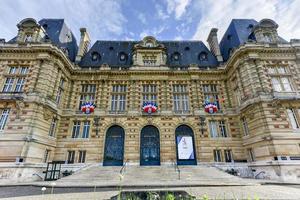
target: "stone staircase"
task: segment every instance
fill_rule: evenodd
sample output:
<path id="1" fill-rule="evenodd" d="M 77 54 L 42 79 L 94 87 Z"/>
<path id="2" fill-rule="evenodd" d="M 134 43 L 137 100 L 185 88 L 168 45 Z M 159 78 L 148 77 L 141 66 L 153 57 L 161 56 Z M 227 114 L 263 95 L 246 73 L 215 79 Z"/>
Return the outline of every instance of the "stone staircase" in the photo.
<path id="1" fill-rule="evenodd" d="M 245 185 L 253 185 L 258 183 L 255 180 L 245 179 L 228 174 L 214 167 L 198 165 L 199 166 L 179 166 L 180 172 L 180 180 L 178 173 L 172 165 L 164 165 L 162 166 L 126 166 L 122 176 L 120 176 L 120 171 L 121 167 L 101 166 L 94 166 L 78 171 L 72 175 L 68 176 L 56 181 L 57 186 L 78 186 L 95 187 L 93 186 L 102 187 L 120 187 L 118 186 L 127 187 L 168 187 L 211 186 L 222 186 Z"/>

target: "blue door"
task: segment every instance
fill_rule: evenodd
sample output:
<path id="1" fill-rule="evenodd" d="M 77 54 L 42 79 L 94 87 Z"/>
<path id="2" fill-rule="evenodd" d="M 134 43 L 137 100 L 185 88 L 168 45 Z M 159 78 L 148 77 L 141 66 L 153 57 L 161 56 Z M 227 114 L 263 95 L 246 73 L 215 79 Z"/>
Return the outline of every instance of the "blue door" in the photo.
<path id="1" fill-rule="evenodd" d="M 180 125 L 182 126 L 177 127 L 175 131 L 176 146 L 177 160 L 177 164 L 180 165 L 197 165 L 197 162 L 195 149 L 194 136 L 193 131 L 190 127 L 185 125 Z"/>
<path id="2" fill-rule="evenodd" d="M 156 127 L 152 126 L 146 126 L 142 129 L 141 133 L 140 148 L 140 165 L 160 165 L 160 144 L 159 131 Z"/>
<path id="3" fill-rule="evenodd" d="M 123 165 L 124 151 L 124 130 L 122 127 L 118 126 L 112 126 L 107 130 L 105 142 L 104 156 L 103 163 L 104 166 L 121 166 Z"/>

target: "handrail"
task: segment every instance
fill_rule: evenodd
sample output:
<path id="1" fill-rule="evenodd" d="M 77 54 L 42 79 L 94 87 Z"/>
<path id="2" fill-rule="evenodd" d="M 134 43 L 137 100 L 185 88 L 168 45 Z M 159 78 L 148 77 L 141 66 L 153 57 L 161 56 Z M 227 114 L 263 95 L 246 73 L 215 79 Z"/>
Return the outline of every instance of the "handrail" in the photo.
<path id="1" fill-rule="evenodd" d="M 172 162 L 174 166 L 175 172 L 179 173 L 178 174 L 178 178 L 180 181 L 181 177 L 181 172 L 178 166 L 176 161 L 174 160 L 172 160 Z"/>
<path id="2" fill-rule="evenodd" d="M 256 179 L 260 179 L 259 178 L 258 176 L 262 174 L 266 174 L 266 172 L 265 171 L 261 171 L 257 174 L 256 174 L 254 178 Z M 263 177 L 263 179 L 264 179 L 264 178 Z"/>
<path id="3" fill-rule="evenodd" d="M 123 164 L 122 168 L 121 168 L 119 173 L 121 174 L 119 175 L 124 175 L 122 174 L 126 171 L 126 167 L 128 160 L 126 160 Z"/>

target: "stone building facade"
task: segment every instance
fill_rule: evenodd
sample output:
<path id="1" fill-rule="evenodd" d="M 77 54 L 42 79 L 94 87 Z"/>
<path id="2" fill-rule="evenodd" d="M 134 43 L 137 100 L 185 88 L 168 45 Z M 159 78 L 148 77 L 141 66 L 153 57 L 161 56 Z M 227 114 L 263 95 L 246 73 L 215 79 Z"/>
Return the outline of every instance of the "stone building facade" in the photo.
<path id="1" fill-rule="evenodd" d="M 0 109 L 0 164 L 2 177 L 25 177 L 38 170 L 50 161 L 63 161 L 70 166 L 97 163 L 108 166 L 128 164 L 143 165 L 162 165 L 175 162 L 179 165 L 221 164 L 231 166 L 235 163 L 244 163 L 253 169 L 264 171 L 271 178 L 296 178 L 300 173 L 300 100 L 300 40 L 285 41 L 277 33 L 278 25 L 272 20 L 264 19 L 259 22 L 248 19 L 233 19 L 219 44 L 216 29 L 212 29 L 207 40 L 209 49 L 200 41 L 159 41 L 149 35 L 140 41 L 96 41 L 91 47 L 89 36 L 86 29 L 82 28 L 79 47 L 74 36 L 63 20 L 53 19 L 45 19 L 38 21 L 28 18 L 18 23 L 18 36 L 7 42 L 0 40 L 0 74 L 1 78 Z M 90 102 L 96 105 L 95 111 L 87 115 L 80 110 L 84 102 Z M 142 104 L 148 102 L 155 103 L 159 109 L 155 112 L 147 113 L 142 110 Z M 204 111 L 204 104 L 207 100 L 213 102 L 218 108 L 218 112 L 210 113 Z"/>

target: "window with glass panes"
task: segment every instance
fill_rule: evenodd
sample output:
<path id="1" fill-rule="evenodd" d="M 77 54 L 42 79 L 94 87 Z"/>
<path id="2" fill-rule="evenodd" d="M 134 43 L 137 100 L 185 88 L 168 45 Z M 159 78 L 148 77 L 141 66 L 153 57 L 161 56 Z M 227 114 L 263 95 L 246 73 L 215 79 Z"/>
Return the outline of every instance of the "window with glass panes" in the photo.
<path id="1" fill-rule="evenodd" d="M 75 151 L 68 151 L 67 163 L 69 164 L 73 164 L 75 159 Z"/>
<path id="2" fill-rule="evenodd" d="M 251 162 L 255 161 L 255 156 L 252 148 L 248 148 L 250 149 L 247 149 L 249 161 Z"/>
<path id="3" fill-rule="evenodd" d="M 4 130 L 5 126 L 6 125 L 10 110 L 11 109 L 3 109 L 1 114 L 0 123 L 0 131 Z"/>
<path id="4" fill-rule="evenodd" d="M 81 108 L 82 104 L 86 102 L 90 102 L 96 104 L 96 85 L 94 84 L 84 84 L 86 85 L 82 85 L 81 90 L 79 106 L 79 111 Z"/>
<path id="5" fill-rule="evenodd" d="M 143 104 L 147 102 L 157 103 L 157 86 L 155 85 L 143 85 L 143 90 L 142 94 L 143 100 Z"/>
<path id="6" fill-rule="evenodd" d="M 60 81 L 56 97 L 56 104 L 58 104 L 59 105 L 62 98 L 63 98 L 64 88 L 64 83 L 65 83 L 64 79 L 60 79 Z"/>
<path id="7" fill-rule="evenodd" d="M 287 114 L 291 125 L 293 129 L 299 129 L 299 112 L 298 114 L 297 110 L 290 108 L 288 109 L 287 110 Z"/>
<path id="8" fill-rule="evenodd" d="M 219 121 L 209 121 L 210 136 L 213 138 L 222 137 L 228 137 L 225 121 L 221 120 Z"/>
<path id="9" fill-rule="evenodd" d="M 268 74 L 270 75 L 272 84 L 274 91 L 279 92 L 289 92 L 293 91 L 293 89 L 291 81 L 291 76 L 289 72 L 287 67 L 281 66 L 277 66 L 279 67 L 269 67 L 268 70 Z"/>
<path id="10" fill-rule="evenodd" d="M 173 107 L 175 112 L 189 112 L 189 98 L 187 85 L 173 85 Z"/>
<path id="11" fill-rule="evenodd" d="M 241 117 L 243 118 L 241 119 L 243 128 L 244 136 L 250 135 L 249 134 L 249 130 L 247 121 L 245 117 Z"/>
<path id="12" fill-rule="evenodd" d="M 79 151 L 78 163 L 85 163 L 86 155 L 86 151 L 84 150 L 80 150 L 82 151 Z"/>
<path id="13" fill-rule="evenodd" d="M 80 121 L 74 121 L 73 124 L 72 134 L 72 138 L 79 138 L 80 134 Z"/>
<path id="14" fill-rule="evenodd" d="M 226 162 L 232 162 L 232 151 L 230 150 L 224 150 L 225 163 Z"/>
<path id="15" fill-rule="evenodd" d="M 126 100 L 127 86 L 125 85 L 114 85 L 112 86 L 111 103 L 111 111 L 115 111 L 122 112 L 126 110 Z"/>
<path id="16" fill-rule="evenodd" d="M 48 162 L 50 155 L 51 150 L 47 149 L 46 149 L 44 153 L 44 157 L 43 162 L 46 163 Z"/>
<path id="17" fill-rule="evenodd" d="M 25 83 L 25 77 L 28 71 L 28 67 L 23 67 L 11 66 L 8 71 L 8 75 L 5 76 L 4 80 L 5 80 L 3 85 L 2 92 L 23 92 L 23 90 Z"/>
<path id="18" fill-rule="evenodd" d="M 222 154 L 221 150 L 213 150 L 214 157 L 214 161 L 217 162 L 222 162 Z"/>
<path id="19" fill-rule="evenodd" d="M 219 98 L 218 94 L 217 85 L 215 84 L 206 84 L 204 85 L 203 86 L 204 102 L 208 102 L 212 101 L 216 103 L 219 110 L 220 108 Z"/>
<path id="20" fill-rule="evenodd" d="M 56 136 L 55 135 L 56 130 L 57 120 L 56 118 L 53 118 L 50 125 L 49 134 L 48 135 L 52 137 Z"/>
<path id="21" fill-rule="evenodd" d="M 73 123 L 72 134 L 72 138 L 89 138 L 90 128 L 90 121 L 82 121 L 84 122 L 78 121 L 74 121 Z"/>

